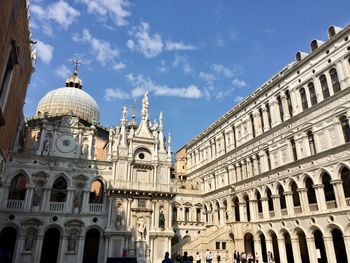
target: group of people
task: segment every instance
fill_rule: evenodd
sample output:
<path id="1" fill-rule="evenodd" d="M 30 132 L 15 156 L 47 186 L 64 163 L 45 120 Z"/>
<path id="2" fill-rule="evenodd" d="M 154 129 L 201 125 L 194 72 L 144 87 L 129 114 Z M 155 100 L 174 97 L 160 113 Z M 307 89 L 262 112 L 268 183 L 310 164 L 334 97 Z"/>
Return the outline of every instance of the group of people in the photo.
<path id="1" fill-rule="evenodd" d="M 257 252 L 256 252 L 254 256 L 252 253 L 239 252 L 235 251 L 233 256 L 234 260 L 234 263 L 259 263 L 259 256 Z"/>

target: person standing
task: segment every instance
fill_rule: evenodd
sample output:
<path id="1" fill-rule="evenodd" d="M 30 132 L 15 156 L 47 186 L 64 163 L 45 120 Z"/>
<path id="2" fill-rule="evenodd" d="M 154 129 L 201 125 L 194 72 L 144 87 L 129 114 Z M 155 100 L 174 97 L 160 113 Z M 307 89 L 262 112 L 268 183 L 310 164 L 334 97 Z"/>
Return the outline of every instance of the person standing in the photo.
<path id="1" fill-rule="evenodd" d="M 206 263 L 210 263 L 210 254 L 209 249 L 207 249 L 206 254 Z"/>
<path id="2" fill-rule="evenodd" d="M 255 257 L 255 263 L 259 263 L 259 257 L 258 252 L 256 252 Z"/>
<path id="3" fill-rule="evenodd" d="M 201 258 L 199 254 L 199 252 L 197 252 L 196 255 L 196 263 L 201 263 Z"/>
<path id="4" fill-rule="evenodd" d="M 173 263 L 172 259 L 169 258 L 169 252 L 166 252 L 163 261 L 162 259 L 162 263 Z"/>
<path id="5" fill-rule="evenodd" d="M 237 263 L 237 253 L 235 249 L 233 256 L 234 262 L 235 263 Z"/>

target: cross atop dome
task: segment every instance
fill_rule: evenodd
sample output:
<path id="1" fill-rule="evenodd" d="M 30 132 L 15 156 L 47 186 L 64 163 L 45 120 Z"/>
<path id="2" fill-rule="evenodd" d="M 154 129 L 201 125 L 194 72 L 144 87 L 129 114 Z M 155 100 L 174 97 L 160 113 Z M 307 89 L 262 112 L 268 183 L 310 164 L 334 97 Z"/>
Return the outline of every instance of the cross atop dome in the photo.
<path id="1" fill-rule="evenodd" d="M 73 72 L 73 74 L 66 79 L 66 83 L 65 86 L 68 87 L 81 89 L 83 84 L 82 80 L 78 77 L 78 68 L 82 63 L 82 61 L 76 53 L 71 60 L 71 61 L 74 67 Z"/>
<path id="2" fill-rule="evenodd" d="M 78 54 L 75 54 L 73 58 L 72 57 L 71 61 L 74 67 L 74 71 L 73 71 L 74 73 L 73 74 L 77 75 L 78 71 L 78 67 L 83 64 L 83 63 Z"/>

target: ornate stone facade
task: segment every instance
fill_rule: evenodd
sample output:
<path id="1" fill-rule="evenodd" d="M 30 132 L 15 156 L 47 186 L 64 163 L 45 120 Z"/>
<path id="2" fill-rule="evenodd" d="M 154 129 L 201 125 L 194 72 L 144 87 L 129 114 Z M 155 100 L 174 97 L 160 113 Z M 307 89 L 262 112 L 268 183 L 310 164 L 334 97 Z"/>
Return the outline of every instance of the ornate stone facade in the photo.
<path id="1" fill-rule="evenodd" d="M 350 262 L 350 160 L 349 155 L 350 129 L 349 125 L 350 109 L 350 25 L 343 29 L 332 26 L 328 30 L 329 40 L 323 43 L 317 40 L 311 41 L 311 54 L 297 52 L 295 61 L 284 68 L 254 92 L 225 114 L 181 149 L 178 155 L 178 162 L 181 166 L 180 174 L 186 177 L 186 188 L 175 197 L 178 230 L 174 238 L 173 252 L 186 250 L 194 256 L 199 251 L 204 261 L 204 252 L 208 249 L 219 255 L 221 261 L 232 262 L 234 250 L 253 255 L 257 254 L 266 263 L 269 250 L 277 262 L 316 262 L 319 257 L 324 262 Z M 187 165 L 187 172 L 181 169 Z M 214 256 L 214 263 L 219 258 Z M 185 150 L 187 158 L 183 158 Z"/>

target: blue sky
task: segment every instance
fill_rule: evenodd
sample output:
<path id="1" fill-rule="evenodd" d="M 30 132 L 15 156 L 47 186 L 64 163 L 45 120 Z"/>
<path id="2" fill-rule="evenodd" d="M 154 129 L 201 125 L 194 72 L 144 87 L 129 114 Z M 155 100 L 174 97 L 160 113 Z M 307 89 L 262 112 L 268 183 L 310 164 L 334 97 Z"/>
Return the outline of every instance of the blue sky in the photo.
<path id="1" fill-rule="evenodd" d="M 288 63 L 292 62 L 297 51 L 310 51 L 309 45 L 312 39 L 327 40 L 327 28 L 331 25 L 344 27 L 350 23 L 350 0 L 330 1 L 285 1 L 173 0 L 140 0 L 136 1 L 124 0 L 30 0 L 32 34 L 34 40 L 39 41 L 36 46 L 38 55 L 35 72 L 31 80 L 24 109 L 25 115 L 29 117 L 34 115 L 38 101 L 50 90 L 64 86 L 65 79 L 72 71 L 73 66 L 70 61 L 76 53 L 85 62 L 79 70 L 79 75 L 84 83 L 83 89 L 95 98 L 100 108 L 102 125 L 108 127 L 119 125 L 123 105 L 129 106 L 129 117 L 135 98 L 137 102 L 137 113 L 140 112 L 141 97 L 146 89 L 150 92 L 150 119 L 158 118 L 160 110 L 164 112 L 164 123 L 167 131 L 172 133 L 172 147 L 174 152 L 212 123 L 243 98 L 251 93 Z"/>

